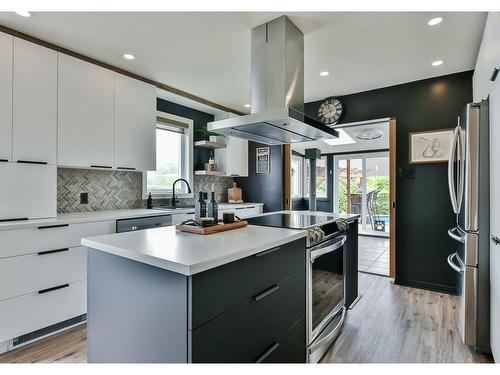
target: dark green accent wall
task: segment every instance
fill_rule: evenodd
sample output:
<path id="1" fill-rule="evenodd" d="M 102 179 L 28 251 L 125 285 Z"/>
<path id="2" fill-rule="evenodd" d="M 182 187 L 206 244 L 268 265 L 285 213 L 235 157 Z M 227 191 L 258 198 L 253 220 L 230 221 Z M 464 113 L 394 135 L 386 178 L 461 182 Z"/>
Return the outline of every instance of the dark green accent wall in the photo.
<path id="1" fill-rule="evenodd" d="M 270 173 L 256 173 L 256 148 L 261 147 L 267 147 L 267 145 L 249 141 L 248 173 L 248 177 L 234 178 L 240 188 L 242 188 L 243 200 L 247 202 L 259 202 L 264 203 L 264 211 L 266 212 L 282 210 L 284 207 L 283 203 L 284 199 L 284 191 L 283 146 L 270 146 L 271 160 Z"/>
<path id="2" fill-rule="evenodd" d="M 447 264 L 446 257 L 454 251 L 455 243 L 447 236 L 447 230 L 453 226 L 455 222 L 448 193 L 447 176 L 447 167 L 446 163 L 421 165 L 409 165 L 408 160 L 408 140 L 409 132 L 449 128 L 456 126 L 458 116 L 465 104 L 472 101 L 472 70 L 455 74 L 398 85 L 370 91 L 341 96 L 345 112 L 340 122 L 345 123 L 387 117 L 395 117 L 397 121 L 397 219 L 396 237 L 397 245 L 396 264 L 397 268 L 396 283 L 406 285 L 447 292 L 457 292 L 457 285 L 454 273 Z M 321 101 L 306 103 L 305 110 L 311 116 L 317 118 L 317 110 Z M 407 178 L 407 172 L 413 172 L 413 178 Z"/>

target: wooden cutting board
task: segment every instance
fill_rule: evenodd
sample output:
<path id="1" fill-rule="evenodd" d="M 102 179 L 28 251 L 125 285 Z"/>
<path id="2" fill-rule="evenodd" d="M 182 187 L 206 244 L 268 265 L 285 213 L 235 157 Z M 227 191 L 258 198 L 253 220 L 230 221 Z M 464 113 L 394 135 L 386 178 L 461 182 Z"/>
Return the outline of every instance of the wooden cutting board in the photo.
<path id="1" fill-rule="evenodd" d="M 248 221 L 239 221 L 234 223 L 226 224 L 221 223 L 212 226 L 204 227 L 200 227 L 192 225 L 184 225 L 180 224 L 176 225 L 176 230 L 186 232 L 197 234 L 206 235 L 223 232 L 225 231 L 242 228 L 248 225 Z"/>
<path id="2" fill-rule="evenodd" d="M 236 182 L 233 182 L 233 187 L 228 189 L 228 203 L 243 203 L 242 196 L 242 189 L 237 187 L 236 184 L 237 186 Z"/>

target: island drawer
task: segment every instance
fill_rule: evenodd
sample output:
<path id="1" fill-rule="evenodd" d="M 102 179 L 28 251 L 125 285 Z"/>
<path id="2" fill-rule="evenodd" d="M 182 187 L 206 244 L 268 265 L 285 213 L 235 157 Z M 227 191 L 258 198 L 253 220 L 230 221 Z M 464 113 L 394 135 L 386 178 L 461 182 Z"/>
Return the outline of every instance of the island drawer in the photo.
<path id="1" fill-rule="evenodd" d="M 233 307 L 245 301 L 270 286 L 276 284 L 296 272 L 305 270 L 305 239 L 304 238 L 273 248 L 268 249 L 252 256 L 194 275 L 190 279 L 190 311 L 189 329 L 193 329 L 221 314 Z"/>
<path id="2" fill-rule="evenodd" d="M 11 230 L 4 230 L 0 231 L 0 258 L 22 255 L 63 248 L 81 246 L 81 238 L 106 234 L 110 234 L 115 232 L 115 221 L 102 221 L 100 222 L 94 222 L 71 224 L 48 224 L 37 227 Z"/>
<path id="3" fill-rule="evenodd" d="M 38 292 L 9 299 L 0 301 L 0 342 L 8 340 L 19 336 L 86 313 L 86 280 L 78 282 L 60 285 L 59 288 L 51 290 Z"/>
<path id="4" fill-rule="evenodd" d="M 44 252 L 0 259 L 0 301 L 6 299 L 34 292 L 56 286 L 86 279 L 87 249 L 82 246 L 71 248 L 65 248 Z"/>
<path id="5" fill-rule="evenodd" d="M 286 331 L 284 335 L 276 342 L 270 344 L 268 348 L 261 356 L 261 363 L 305 363 L 307 350 L 306 347 L 306 333 L 305 318 L 302 318 Z"/>
<path id="6" fill-rule="evenodd" d="M 254 362 L 261 357 L 271 345 L 279 340 L 295 322 L 303 318 L 305 314 L 305 271 L 302 270 L 268 289 L 270 292 L 261 293 L 196 329 L 191 332 L 191 360 L 198 363 L 217 362 L 247 363 Z M 305 328 L 302 340 L 302 345 L 305 345 Z"/>

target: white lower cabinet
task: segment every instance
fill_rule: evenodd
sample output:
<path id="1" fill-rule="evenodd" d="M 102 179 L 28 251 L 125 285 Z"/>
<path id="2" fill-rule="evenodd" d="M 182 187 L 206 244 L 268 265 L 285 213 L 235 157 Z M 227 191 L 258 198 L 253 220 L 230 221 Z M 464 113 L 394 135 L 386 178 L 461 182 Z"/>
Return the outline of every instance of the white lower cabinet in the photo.
<path id="1" fill-rule="evenodd" d="M 87 248 L 82 246 L 78 247 L 54 250 L 16 257 L 0 258 L 0 301 L 10 298 L 39 291 L 72 282 L 86 280 Z"/>
<path id="2" fill-rule="evenodd" d="M 0 258 L 31 254 L 43 251 L 55 250 L 68 247 L 76 247 L 81 245 L 81 238 L 114 233 L 115 231 L 115 221 L 103 221 L 101 222 L 94 222 L 71 224 L 48 224 L 37 227 L 21 229 L 0 231 Z"/>
<path id="3" fill-rule="evenodd" d="M 113 220 L 108 221 L 88 222 L 71 224 L 57 223 L 19 229 L 0 230 L 0 343 L 8 341 L 25 334 L 86 314 L 87 247 L 81 246 L 81 238 L 114 233 L 117 223 Z"/>
<path id="4" fill-rule="evenodd" d="M 0 301 L 0 342 L 8 340 L 19 336 L 66 320 L 86 313 L 86 295 L 87 289 L 86 280 L 60 285 L 59 289 L 37 292 L 6 300 Z"/>
<path id="5" fill-rule="evenodd" d="M 0 162 L 0 220 L 9 220 L 25 218 L 34 219 L 55 217 L 57 206 L 57 167 L 53 165 L 27 164 L 20 163 Z M 4 243 L 0 242 L 0 246 Z"/>

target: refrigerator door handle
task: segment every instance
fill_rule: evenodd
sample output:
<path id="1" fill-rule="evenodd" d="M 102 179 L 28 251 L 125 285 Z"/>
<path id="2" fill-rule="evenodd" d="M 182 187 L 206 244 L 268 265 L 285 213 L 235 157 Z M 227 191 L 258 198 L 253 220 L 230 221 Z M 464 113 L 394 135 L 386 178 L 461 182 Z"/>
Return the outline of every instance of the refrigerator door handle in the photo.
<path id="1" fill-rule="evenodd" d="M 462 243 L 465 243 L 463 236 L 461 236 L 459 232 L 457 227 L 453 227 L 448 230 L 448 235 L 452 238 Z"/>
<path id="2" fill-rule="evenodd" d="M 448 263 L 452 269 L 461 274 L 463 274 L 465 267 L 461 262 L 457 255 L 456 251 L 455 253 L 450 254 L 447 259 Z M 456 265 L 454 261 L 453 262 L 453 258 L 457 258 L 457 259 L 460 264 L 460 266 Z"/>
<path id="3" fill-rule="evenodd" d="M 450 149 L 450 153 L 448 163 L 448 184 L 451 202 L 454 213 L 457 214 L 458 212 L 458 205 L 456 192 L 455 187 L 455 173 L 454 164 L 456 153 L 457 146 L 458 142 L 459 126 L 457 126 L 453 133 L 453 138 L 452 143 Z"/>

